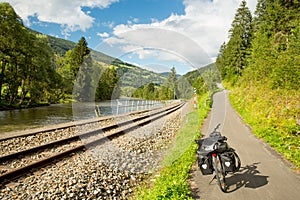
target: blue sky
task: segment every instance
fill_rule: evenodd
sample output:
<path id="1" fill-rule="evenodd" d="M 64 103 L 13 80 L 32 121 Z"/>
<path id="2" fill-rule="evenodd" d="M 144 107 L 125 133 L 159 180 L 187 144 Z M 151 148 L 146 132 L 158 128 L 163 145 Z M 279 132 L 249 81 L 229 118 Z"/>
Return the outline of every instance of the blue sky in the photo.
<path id="1" fill-rule="evenodd" d="M 191 70 L 202 67 L 214 61 L 218 53 L 220 45 L 224 42 L 228 40 L 228 32 L 236 10 L 240 4 L 242 0 L 83 0 L 4 0 L 13 6 L 18 15 L 22 18 L 25 25 L 37 31 L 53 36 L 70 40 L 76 42 L 83 36 L 86 38 L 90 48 L 100 51 L 119 58 L 126 61 L 154 71 L 169 71 L 170 67 L 175 67 L 178 73 L 183 74 Z M 247 0 L 248 6 L 253 13 L 256 4 L 256 0 Z"/>
<path id="2" fill-rule="evenodd" d="M 150 23 L 154 20 L 162 20 L 168 17 L 173 13 L 180 14 L 184 14 L 184 6 L 181 0 L 120 0 L 119 2 L 111 4 L 108 8 L 103 9 L 99 8 L 93 8 L 85 6 L 81 7 L 82 11 L 88 14 L 95 19 L 93 26 L 84 32 L 80 30 L 72 32 L 64 33 L 64 29 L 62 29 L 60 24 L 54 23 L 49 23 L 43 22 L 38 20 L 36 16 L 29 18 L 30 27 L 35 30 L 39 31 L 43 33 L 63 38 L 76 42 L 82 37 L 80 36 L 85 36 L 91 48 L 96 47 L 99 43 L 100 35 L 112 34 L 112 27 L 122 24 L 135 23 L 140 23 L 145 24 Z"/>

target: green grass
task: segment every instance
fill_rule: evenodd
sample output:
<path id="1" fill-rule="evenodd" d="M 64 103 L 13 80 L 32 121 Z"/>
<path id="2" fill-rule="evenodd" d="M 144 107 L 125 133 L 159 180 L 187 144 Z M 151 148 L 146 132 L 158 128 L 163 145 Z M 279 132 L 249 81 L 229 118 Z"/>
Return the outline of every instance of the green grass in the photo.
<path id="1" fill-rule="evenodd" d="M 266 142 L 277 151 L 283 154 L 285 158 L 295 165 L 296 170 L 300 168 L 300 127 L 294 122 L 293 118 L 287 115 L 282 114 L 286 109 L 277 102 L 282 100 L 284 97 L 277 96 L 273 94 L 272 96 L 270 95 L 263 99 L 255 97 L 260 95 L 251 95 L 246 96 L 242 93 L 233 88 L 231 93 L 229 96 L 231 102 L 234 108 L 238 111 L 245 121 L 247 123 L 252 127 L 253 133 Z M 289 112 L 296 112 L 294 108 Z M 264 95 L 268 95 L 266 91 Z M 256 98 L 252 101 L 251 98 Z M 253 93 L 252 92 L 248 90 L 249 93 Z"/>
<path id="2" fill-rule="evenodd" d="M 146 200 L 171 199 L 192 199 L 190 189 L 187 180 L 189 178 L 189 174 L 191 166 L 196 160 L 196 154 L 197 146 L 194 140 L 199 138 L 201 136 L 200 131 L 200 127 L 203 121 L 206 117 L 210 109 L 209 105 L 208 103 L 206 108 L 202 106 L 209 96 L 206 94 L 198 101 L 198 105 L 201 105 L 201 107 L 195 111 L 190 112 L 186 117 L 187 121 L 182 127 L 177 134 L 173 142 L 171 147 L 166 155 L 162 164 L 162 169 L 158 172 L 156 172 L 152 179 L 155 179 L 153 183 L 151 184 L 148 183 L 138 188 L 136 193 L 134 199 Z"/>

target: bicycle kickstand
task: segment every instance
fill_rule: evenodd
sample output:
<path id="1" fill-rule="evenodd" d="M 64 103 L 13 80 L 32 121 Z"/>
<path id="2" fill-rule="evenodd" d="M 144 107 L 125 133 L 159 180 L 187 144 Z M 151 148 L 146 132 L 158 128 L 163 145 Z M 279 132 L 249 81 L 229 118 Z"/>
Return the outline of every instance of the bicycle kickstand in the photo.
<path id="1" fill-rule="evenodd" d="M 216 180 L 216 175 L 214 175 L 214 176 L 210 182 L 209 183 L 210 185 L 215 178 Z"/>

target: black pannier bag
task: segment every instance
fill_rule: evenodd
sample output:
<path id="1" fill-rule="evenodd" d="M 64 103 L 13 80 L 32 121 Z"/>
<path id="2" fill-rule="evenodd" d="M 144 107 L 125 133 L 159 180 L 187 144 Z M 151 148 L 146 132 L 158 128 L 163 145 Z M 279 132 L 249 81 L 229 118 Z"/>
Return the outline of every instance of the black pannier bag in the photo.
<path id="1" fill-rule="evenodd" d="M 228 139 L 224 136 L 223 136 L 218 132 L 214 132 L 210 134 L 209 137 L 205 138 L 206 139 L 199 140 L 197 141 L 202 141 L 202 143 L 197 142 L 199 146 L 199 148 L 203 149 L 206 151 L 211 151 L 216 150 L 219 152 L 223 152 L 228 150 L 229 148 L 229 147 L 226 141 Z"/>
<path id="2" fill-rule="evenodd" d="M 205 153 L 197 151 L 198 157 L 198 165 L 203 175 L 208 175 L 213 173 L 212 160 L 211 156 L 209 156 L 209 155 Z"/>
<path id="3" fill-rule="evenodd" d="M 228 142 L 223 141 L 221 142 L 222 141 L 217 142 L 216 146 L 217 145 L 217 147 L 216 147 L 218 152 L 223 152 L 228 150 L 229 148 L 228 144 L 226 143 Z"/>
<path id="4" fill-rule="evenodd" d="M 198 143 L 198 148 L 197 152 L 198 156 L 198 165 L 203 175 L 208 175 L 213 173 L 212 158 L 210 153 L 215 150 L 216 147 L 218 151 L 221 152 L 227 151 L 229 147 L 225 141 L 225 137 L 222 136 L 218 133 L 214 134 L 216 135 L 210 135 L 210 137 L 203 139 L 200 140 L 196 140 L 197 145 Z"/>
<path id="5" fill-rule="evenodd" d="M 221 161 L 224 169 L 225 169 L 225 172 L 235 172 L 237 169 L 235 156 L 233 152 L 227 151 L 229 152 L 224 152 L 220 154 L 219 153 Z"/>
<path id="6" fill-rule="evenodd" d="M 198 154 L 198 165 L 203 175 L 208 175 L 213 173 L 212 159 L 210 154 L 209 154 L 213 149 L 213 147 L 214 141 L 209 138 L 204 138 L 206 139 L 196 140 L 196 142 L 198 145 L 197 156 Z"/>

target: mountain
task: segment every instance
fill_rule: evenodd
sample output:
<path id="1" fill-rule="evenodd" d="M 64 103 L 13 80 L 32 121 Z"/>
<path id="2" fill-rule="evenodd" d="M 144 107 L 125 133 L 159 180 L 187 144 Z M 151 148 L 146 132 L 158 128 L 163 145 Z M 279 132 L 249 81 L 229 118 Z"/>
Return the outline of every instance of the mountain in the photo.
<path id="1" fill-rule="evenodd" d="M 152 82 L 156 85 L 162 85 L 166 81 L 168 77 L 170 72 L 157 73 L 141 68 L 129 63 L 120 60 L 112 57 L 103 53 L 90 49 L 93 60 L 97 61 L 97 62 L 116 66 L 119 75 L 121 80 L 121 87 L 123 91 L 133 91 L 134 89 Z M 71 41 L 47 35 L 49 42 L 49 44 L 53 50 L 55 54 L 64 55 L 67 51 L 73 49 L 75 46 L 77 44 Z M 182 77 L 189 81 L 191 85 L 202 73 L 208 70 L 212 70 L 215 68 L 214 63 L 208 65 L 193 71 L 189 72 Z M 177 74 L 177 78 L 180 78 L 182 76 Z M 36 33 L 38 32 L 32 31 Z"/>
<path id="2" fill-rule="evenodd" d="M 152 82 L 157 85 L 162 85 L 166 80 L 166 76 L 150 71 L 141 68 L 112 57 L 100 52 L 90 49 L 92 58 L 96 61 L 102 63 L 109 65 L 113 65 L 117 67 L 117 71 L 122 81 L 122 87 L 136 88 L 148 83 Z M 47 35 L 50 47 L 53 49 L 54 53 L 63 56 L 67 51 L 73 49 L 75 46 L 77 44 L 71 41 Z M 36 34 L 40 34 L 40 33 L 30 30 Z"/>
<path id="3" fill-rule="evenodd" d="M 168 78 L 168 77 L 170 73 L 171 72 L 163 72 L 158 74 L 164 77 Z M 176 74 L 176 78 L 178 78 L 182 76 L 180 74 Z"/>
<path id="4" fill-rule="evenodd" d="M 118 63 L 116 64 L 118 73 L 121 78 L 123 88 L 124 87 L 130 87 L 137 88 L 143 85 L 145 85 L 152 82 L 156 85 L 161 85 L 165 82 L 167 78 L 161 75 L 151 71 L 146 70 L 128 63 L 122 62 L 124 63 Z"/>
<path id="5" fill-rule="evenodd" d="M 215 63 L 210 63 L 212 64 L 209 64 L 196 70 L 188 72 L 187 74 L 183 75 L 183 77 L 187 80 L 188 80 L 192 85 L 194 81 L 206 71 L 209 70 L 215 70 Z"/>
<path id="6" fill-rule="evenodd" d="M 75 46 L 77 44 L 71 41 L 60 38 L 58 38 L 51 36 L 47 35 L 50 47 L 52 48 L 55 54 L 64 55 L 67 51 L 73 49 Z M 117 59 L 100 52 L 96 51 L 91 49 L 91 55 L 94 60 L 100 62 L 107 64 L 110 64 L 114 62 L 121 62 L 121 61 Z"/>
<path id="7" fill-rule="evenodd" d="M 55 54 L 61 55 L 65 55 L 65 53 L 69 50 L 74 48 L 76 44 L 77 43 L 75 43 L 71 41 L 47 35 L 47 36 L 49 43 L 50 47 L 51 47 Z M 40 34 L 42 33 L 37 33 Z"/>

